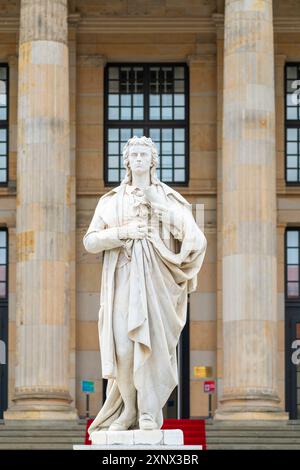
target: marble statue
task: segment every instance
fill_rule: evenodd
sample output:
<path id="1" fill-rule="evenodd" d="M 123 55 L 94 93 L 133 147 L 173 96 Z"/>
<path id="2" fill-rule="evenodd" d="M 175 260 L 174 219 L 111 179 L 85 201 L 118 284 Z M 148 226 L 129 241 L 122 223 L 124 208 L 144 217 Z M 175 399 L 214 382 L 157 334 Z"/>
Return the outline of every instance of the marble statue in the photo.
<path id="1" fill-rule="evenodd" d="M 83 238 L 84 248 L 90 253 L 103 253 L 103 261 L 98 326 L 101 355 L 102 377 L 108 379 L 105 402 L 88 430 L 89 434 L 97 430 L 120 431 L 130 429 L 152 430 L 161 428 L 163 421 L 162 409 L 178 382 L 176 350 L 180 335 L 186 321 L 187 305 L 187 294 L 196 289 L 197 277 L 205 256 L 207 240 L 193 217 L 190 203 L 176 191 L 158 179 L 156 172 L 158 157 L 156 146 L 150 138 L 133 136 L 124 146 L 123 157 L 126 174 L 120 185 L 100 197 L 89 227 Z"/>

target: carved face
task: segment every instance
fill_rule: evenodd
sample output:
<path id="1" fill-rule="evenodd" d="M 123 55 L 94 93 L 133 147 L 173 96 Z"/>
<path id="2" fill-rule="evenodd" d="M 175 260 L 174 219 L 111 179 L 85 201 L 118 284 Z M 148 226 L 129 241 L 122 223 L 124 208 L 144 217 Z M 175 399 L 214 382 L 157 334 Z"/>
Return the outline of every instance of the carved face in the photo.
<path id="1" fill-rule="evenodd" d="M 129 163 L 132 173 L 135 173 L 139 175 L 146 174 L 149 172 L 151 165 L 152 160 L 151 149 L 150 147 L 143 145 L 133 145 L 129 147 L 129 156 L 128 154 Z"/>

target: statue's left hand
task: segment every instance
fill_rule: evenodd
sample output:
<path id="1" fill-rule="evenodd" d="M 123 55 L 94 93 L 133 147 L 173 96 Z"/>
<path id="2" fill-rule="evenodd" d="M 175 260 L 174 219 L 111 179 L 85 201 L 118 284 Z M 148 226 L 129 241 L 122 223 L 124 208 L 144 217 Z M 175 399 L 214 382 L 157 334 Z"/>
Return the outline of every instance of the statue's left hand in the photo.
<path id="1" fill-rule="evenodd" d="M 165 202 L 165 201 L 157 192 L 155 188 L 151 185 L 144 190 L 144 194 L 145 196 L 151 204 L 152 205 L 155 203 L 160 204 L 164 204 Z"/>

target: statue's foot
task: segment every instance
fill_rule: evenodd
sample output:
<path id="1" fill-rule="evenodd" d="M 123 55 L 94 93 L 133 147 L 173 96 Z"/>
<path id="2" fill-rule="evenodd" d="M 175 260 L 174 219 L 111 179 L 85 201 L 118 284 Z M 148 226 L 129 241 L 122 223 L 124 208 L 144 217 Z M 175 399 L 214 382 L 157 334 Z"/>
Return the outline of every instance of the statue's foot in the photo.
<path id="1" fill-rule="evenodd" d="M 147 413 L 142 413 L 139 419 L 139 428 L 142 430 L 151 430 L 158 429 L 158 426 L 151 414 Z"/>
<path id="2" fill-rule="evenodd" d="M 135 424 L 136 420 L 136 414 L 129 416 L 123 415 L 121 414 L 117 420 L 116 420 L 110 425 L 108 430 L 111 431 L 123 431 L 128 429 L 133 425 Z"/>

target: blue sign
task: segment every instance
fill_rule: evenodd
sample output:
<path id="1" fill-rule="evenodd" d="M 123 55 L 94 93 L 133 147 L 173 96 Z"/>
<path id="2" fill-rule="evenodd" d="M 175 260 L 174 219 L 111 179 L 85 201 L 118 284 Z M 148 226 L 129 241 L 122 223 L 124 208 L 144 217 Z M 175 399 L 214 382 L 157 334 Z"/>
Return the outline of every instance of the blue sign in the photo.
<path id="1" fill-rule="evenodd" d="M 87 393 L 94 393 L 94 382 L 92 381 L 83 381 L 81 382 L 82 386 L 82 392 Z"/>

